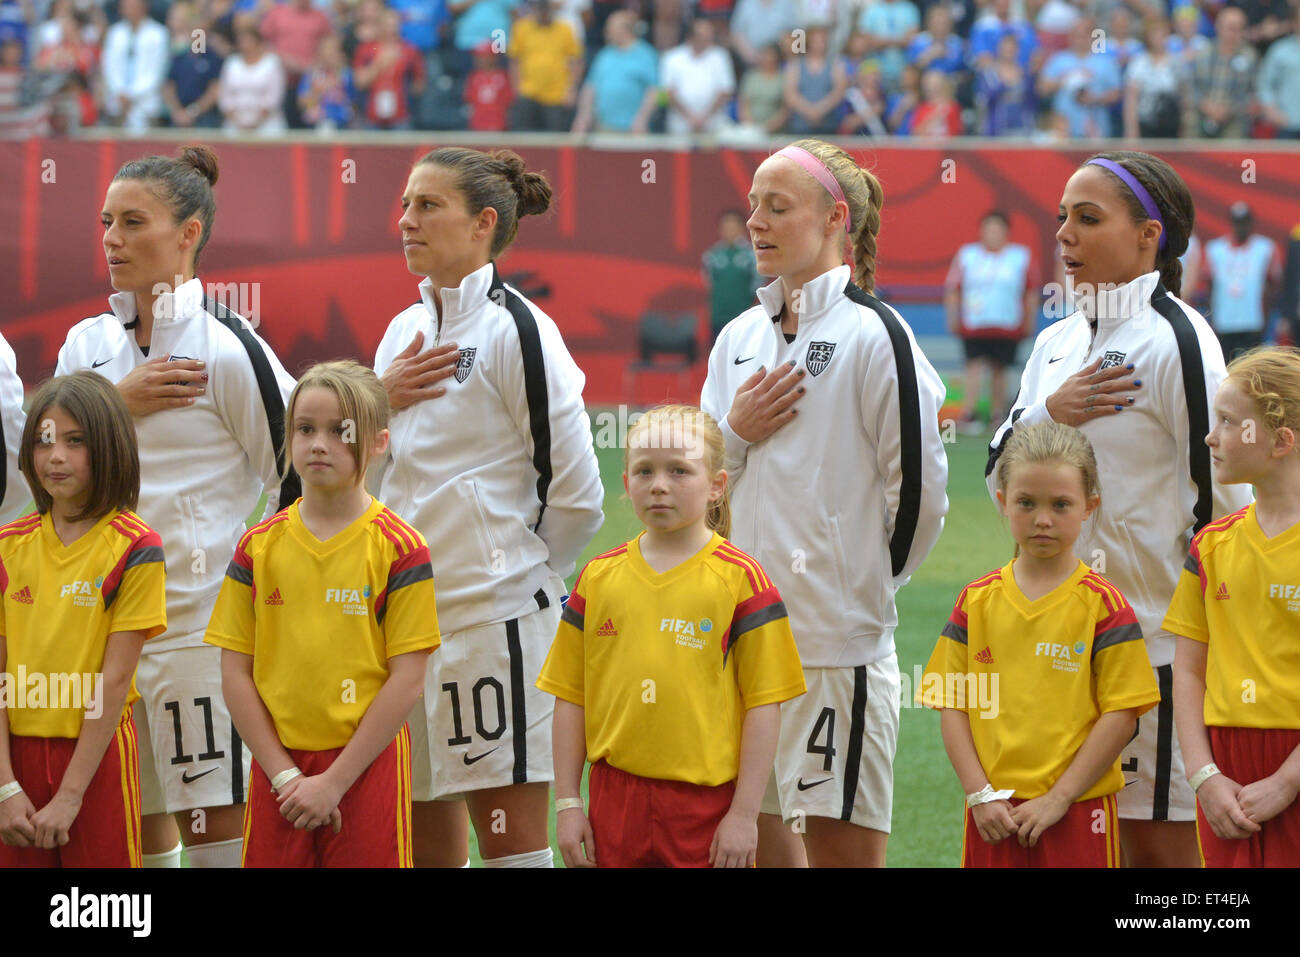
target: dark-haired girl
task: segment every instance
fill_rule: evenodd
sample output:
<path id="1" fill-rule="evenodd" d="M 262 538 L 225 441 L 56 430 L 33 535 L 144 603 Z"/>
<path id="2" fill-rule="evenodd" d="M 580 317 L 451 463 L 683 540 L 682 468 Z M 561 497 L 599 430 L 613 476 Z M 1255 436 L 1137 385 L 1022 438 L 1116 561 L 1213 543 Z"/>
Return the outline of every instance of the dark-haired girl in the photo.
<path id="1" fill-rule="evenodd" d="M 1186 781 L 1174 723 L 1172 694 L 1174 638 L 1161 627 L 1193 534 L 1213 519 L 1246 506 L 1250 498 L 1242 486 L 1221 486 L 1212 475 L 1205 437 L 1209 432 L 1213 397 L 1225 374 L 1222 351 L 1204 318 L 1179 298 L 1183 255 L 1193 226 L 1194 207 L 1186 184 L 1165 161 L 1139 151 L 1097 153 L 1069 177 L 1060 202 L 1058 240 L 1074 311 L 1039 335 L 1024 371 L 1012 413 L 993 438 L 987 472 L 992 483 L 996 462 L 1014 428 L 1051 420 L 1080 428 L 1094 446 L 1107 502 L 1074 547 L 1077 555 L 1114 583 L 1134 607 L 1161 690 L 1161 705 L 1139 718 L 1137 733 L 1122 755 L 1126 784 L 1119 797 L 1120 837 L 1126 866 L 1198 866 L 1194 795 Z"/>
<path id="2" fill-rule="evenodd" d="M 268 493 L 268 514 L 298 498 L 296 476 L 281 487 L 284 403 L 294 382 L 249 322 L 207 297 L 195 264 L 212 231 L 217 158 L 207 147 L 186 147 L 177 158 L 150 156 L 124 164 L 108 188 L 102 213 L 104 249 L 115 294 L 109 298 L 110 311 L 74 325 L 60 351 L 58 372 L 92 368 L 115 383 L 136 423 L 141 467 L 140 514 L 162 537 L 166 545 L 168 630 L 142 656 L 137 677 L 141 700 L 135 711 L 140 736 L 145 866 L 178 866 L 178 824 L 191 866 L 238 866 L 249 757 L 232 725 L 221 692 L 220 651 L 202 640 L 228 562 L 263 489 Z"/>
<path id="3" fill-rule="evenodd" d="M 602 522 L 603 493 L 582 394 L 584 379 L 550 318 L 501 279 L 495 262 L 515 237 L 519 217 L 546 212 L 552 198 L 549 183 L 511 151 L 483 152 L 449 147 L 432 151 L 415 163 L 402 196 L 400 227 L 407 267 L 422 279 L 419 302 L 394 317 L 378 349 L 374 368 L 383 378 L 395 414 L 379 497 L 427 538 L 432 558 L 443 647 L 429 664 L 424 696 L 411 715 L 415 866 L 463 866 L 468 858 L 467 804 L 486 867 L 553 866 L 547 831 L 548 782 L 553 778 L 551 744 L 552 697 L 534 686 L 558 625 L 565 578 Z"/>
<path id="4" fill-rule="evenodd" d="M 34 396 L 22 439 L 20 464 L 38 511 L 0 528 L 0 674 L 25 674 L 0 712 L 0 867 L 141 867 L 139 779 L 132 705 L 138 697 L 132 678 L 145 641 L 163 632 L 166 625 L 163 553 L 159 536 L 134 511 L 141 481 L 134 424 L 118 392 L 101 375 L 85 371 L 47 381 Z"/>

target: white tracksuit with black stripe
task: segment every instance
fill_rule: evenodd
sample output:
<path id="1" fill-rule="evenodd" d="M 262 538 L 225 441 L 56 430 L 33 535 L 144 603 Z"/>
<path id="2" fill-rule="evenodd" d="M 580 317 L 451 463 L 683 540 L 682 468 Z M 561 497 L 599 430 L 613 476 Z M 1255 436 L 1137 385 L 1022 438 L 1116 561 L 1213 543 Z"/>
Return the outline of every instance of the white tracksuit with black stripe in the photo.
<path id="1" fill-rule="evenodd" d="M 18 466 L 20 449 L 26 418 L 23 407 L 25 391 L 17 372 L 15 354 L 7 341 L 0 335 L 0 429 L 3 433 L 0 449 L 5 455 L 6 460 L 0 480 L 4 481 L 0 495 L 0 523 L 7 523 L 19 517 L 33 501 L 30 489 Z"/>
<path id="2" fill-rule="evenodd" d="M 421 301 L 393 318 L 376 352 L 375 369 L 380 376 L 420 331 L 424 336 L 422 351 L 453 340 L 462 351 L 456 375 L 443 381 L 447 394 L 409 406 L 392 417 L 390 453 L 376 465 L 381 475 L 379 498 L 427 537 L 434 571 L 439 629 L 444 635 L 520 617 L 539 608 L 537 593 L 544 590 L 549 605 L 556 605 L 580 554 L 603 523 L 603 490 L 582 394 L 585 377 L 570 356 L 552 319 L 500 279 L 492 262 L 467 275 L 457 288 L 436 290 L 428 278 L 420 284 Z M 441 292 L 442 325 L 432 298 Z"/>
<path id="3" fill-rule="evenodd" d="M 1153 667 L 1173 664 L 1175 640 L 1161 628 L 1194 532 L 1206 523 L 1245 506 L 1252 500 L 1248 485 L 1221 485 L 1213 479 L 1209 450 L 1203 442 L 1212 422 L 1214 396 L 1226 373 L 1221 349 L 1211 328 L 1200 314 L 1165 290 L 1155 270 L 1090 300 L 1080 300 L 1078 310 L 1040 333 L 1022 375 L 1020 391 L 1009 418 L 996 433 L 991 446 L 987 477 L 991 494 L 997 485 L 993 469 L 1014 427 L 1050 421 L 1045 401 L 1071 376 L 1101 357 L 1104 367 L 1134 364 L 1133 376 L 1141 382 L 1134 405 L 1116 414 L 1094 418 L 1080 427 L 1095 449 L 1101 485 L 1101 507 L 1085 525 L 1075 547 L 1076 554 L 1116 585 L 1136 611 Z M 1088 320 L 1098 318 L 1095 336 Z"/>
<path id="4" fill-rule="evenodd" d="M 893 655 L 897 618 L 894 596 L 937 543 L 947 509 L 947 462 L 937 422 L 946 388 L 896 311 L 850 283 L 851 267 L 840 266 L 803 285 L 796 339 L 787 344 L 776 317 L 784 305 L 780 279 L 758 290 L 759 303 L 725 326 L 711 354 L 701 406 L 721 424 L 727 445 L 726 464 L 732 490 L 732 540 L 761 563 L 783 596 L 804 668 L 853 668 Z M 767 439 L 750 445 L 735 434 L 725 420 L 738 387 L 761 366 L 769 370 L 792 360 L 808 369 L 796 417 Z"/>
<path id="5" fill-rule="evenodd" d="M 167 633 L 145 643 L 144 654 L 156 654 L 178 648 L 202 646 L 204 630 L 245 523 L 264 490 L 268 493 L 267 515 L 275 513 L 282 497 L 297 498 L 296 475 L 282 488 L 279 471 L 285 405 L 295 383 L 271 349 L 243 318 L 205 300 L 202 282 L 196 277 L 158 298 L 148 357 L 142 352 L 127 325 L 136 319 L 135 297 L 129 292 L 109 296 L 111 312 L 81 321 L 71 329 L 59 354 L 56 375 L 90 368 L 116 383 L 142 363 L 160 356 L 203 360 L 208 377 L 205 393 L 191 406 L 154 412 L 136 420 L 142 482 L 137 512 L 162 538 L 166 563 Z"/>

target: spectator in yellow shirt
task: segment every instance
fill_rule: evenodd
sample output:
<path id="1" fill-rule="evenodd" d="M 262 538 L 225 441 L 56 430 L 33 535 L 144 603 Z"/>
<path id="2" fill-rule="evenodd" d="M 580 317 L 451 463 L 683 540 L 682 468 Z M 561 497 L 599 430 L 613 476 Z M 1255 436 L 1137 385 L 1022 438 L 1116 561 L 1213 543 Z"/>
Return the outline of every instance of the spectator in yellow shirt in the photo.
<path id="1" fill-rule="evenodd" d="M 553 17 L 554 0 L 538 0 L 532 13 L 521 18 L 512 29 L 509 47 L 511 85 L 517 95 L 511 108 L 509 126 L 512 130 L 561 132 L 569 130 L 573 117 L 573 110 L 582 72 L 582 48 L 570 24 Z"/>

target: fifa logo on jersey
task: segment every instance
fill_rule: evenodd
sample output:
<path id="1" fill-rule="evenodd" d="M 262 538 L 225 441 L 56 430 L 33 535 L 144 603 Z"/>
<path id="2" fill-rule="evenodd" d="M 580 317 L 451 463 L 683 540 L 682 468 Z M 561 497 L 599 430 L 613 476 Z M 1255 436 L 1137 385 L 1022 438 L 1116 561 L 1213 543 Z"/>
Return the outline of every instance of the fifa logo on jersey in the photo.
<path id="1" fill-rule="evenodd" d="M 1293 612 L 1300 611 L 1300 585 L 1292 584 L 1269 584 L 1269 598 L 1282 599 L 1287 601 L 1287 610 Z"/>
<path id="2" fill-rule="evenodd" d="M 659 629 L 661 633 L 675 633 L 675 644 L 701 651 L 705 646 L 705 639 L 697 633 L 697 626 L 694 621 L 671 618 L 662 618 Z M 711 630 L 712 624 L 710 620 L 706 618 L 699 623 L 699 631 L 704 632 Z"/>
<path id="3" fill-rule="evenodd" d="M 325 600 L 327 604 L 339 604 L 343 606 L 342 613 L 346 615 L 369 615 L 369 608 L 367 602 L 373 592 L 368 584 L 359 589 L 335 588 L 326 589 Z"/>
<path id="4" fill-rule="evenodd" d="M 96 604 L 95 591 L 102 583 L 102 577 L 93 582 L 89 581 L 74 581 L 60 586 L 60 598 L 72 596 L 73 606 L 84 607 L 90 607 Z"/>
<path id="5" fill-rule="evenodd" d="M 1087 647 L 1086 642 L 1080 641 L 1072 645 L 1047 642 L 1037 642 L 1035 649 L 1035 656 L 1046 657 L 1052 660 L 1052 669 L 1068 673 L 1077 673 L 1080 668 L 1080 663 L 1075 656 L 1082 656 Z"/>

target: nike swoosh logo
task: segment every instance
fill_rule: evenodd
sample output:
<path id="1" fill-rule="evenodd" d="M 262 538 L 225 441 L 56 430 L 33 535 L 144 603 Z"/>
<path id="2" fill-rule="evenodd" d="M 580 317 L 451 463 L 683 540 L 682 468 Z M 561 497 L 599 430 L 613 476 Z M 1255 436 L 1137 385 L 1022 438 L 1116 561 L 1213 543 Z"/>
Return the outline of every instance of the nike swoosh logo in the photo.
<path id="1" fill-rule="evenodd" d="M 1066 357 L 1064 356 L 1060 356 L 1055 358 L 1050 359 L 1048 364 L 1052 364 Z"/>
<path id="2" fill-rule="evenodd" d="M 213 767 L 192 776 L 188 771 L 183 772 L 182 777 L 182 781 L 185 785 L 191 783 L 206 775 L 214 772 L 219 769 L 217 767 Z"/>
<path id="3" fill-rule="evenodd" d="M 499 748 L 494 748 L 490 750 L 472 758 L 467 753 L 463 757 L 464 765 L 469 766 L 484 758 Z"/>
<path id="4" fill-rule="evenodd" d="M 756 356 L 751 356 L 744 359 L 738 357 L 733 360 L 733 364 L 738 365 L 752 360 Z"/>
<path id="5" fill-rule="evenodd" d="M 797 783 L 798 790 L 803 791 L 810 789 L 833 779 L 829 777 L 807 784 L 800 778 Z"/>
<path id="6" fill-rule="evenodd" d="M 110 359 L 93 362 L 91 367 L 92 369 L 97 368 L 113 360 L 110 357 Z"/>

